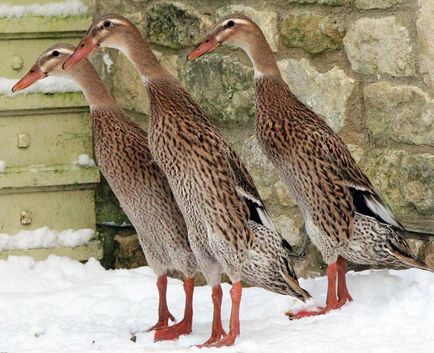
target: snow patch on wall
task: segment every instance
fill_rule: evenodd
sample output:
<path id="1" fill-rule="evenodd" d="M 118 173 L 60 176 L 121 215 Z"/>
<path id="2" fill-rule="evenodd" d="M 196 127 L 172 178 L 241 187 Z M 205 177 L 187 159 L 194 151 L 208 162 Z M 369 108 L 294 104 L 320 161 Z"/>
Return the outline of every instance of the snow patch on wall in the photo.
<path id="1" fill-rule="evenodd" d="M 71 229 L 59 232 L 48 228 L 49 227 L 44 227 L 31 231 L 21 231 L 14 235 L 11 235 L 0 233 L 0 251 L 9 250 L 23 250 L 41 248 L 68 247 L 78 247 L 87 244 L 95 235 L 95 231 L 92 229 L 85 229 L 73 230 Z"/>
<path id="2" fill-rule="evenodd" d="M 102 57 L 102 59 L 106 67 L 107 72 L 110 73 L 113 65 L 114 64 L 108 53 L 105 53 Z"/>
<path id="3" fill-rule="evenodd" d="M 85 154 L 81 154 L 79 157 L 77 162 L 80 166 L 93 167 L 95 166 L 95 162 L 94 161 L 89 155 Z"/>
<path id="4" fill-rule="evenodd" d="M 1 160 L 0 161 L 0 173 L 4 173 L 6 169 L 6 165 L 5 161 Z"/>
<path id="5" fill-rule="evenodd" d="M 79 86 L 69 79 L 65 77 L 51 77 L 49 76 L 37 82 L 31 86 L 27 88 L 22 91 L 16 93 L 12 93 L 12 88 L 19 80 L 0 77 L 0 94 L 8 96 L 13 96 L 22 94 L 39 93 L 47 93 L 70 92 L 75 92 L 80 91 Z"/>
<path id="6" fill-rule="evenodd" d="M 89 8 L 79 0 L 68 0 L 66 1 L 43 4 L 22 5 L 18 5 L 6 4 L 0 5 L 0 17 L 4 17 L 8 18 L 15 17 L 20 17 L 28 15 L 41 16 L 60 16 L 64 17 L 69 16 L 74 16 L 86 14 Z"/>

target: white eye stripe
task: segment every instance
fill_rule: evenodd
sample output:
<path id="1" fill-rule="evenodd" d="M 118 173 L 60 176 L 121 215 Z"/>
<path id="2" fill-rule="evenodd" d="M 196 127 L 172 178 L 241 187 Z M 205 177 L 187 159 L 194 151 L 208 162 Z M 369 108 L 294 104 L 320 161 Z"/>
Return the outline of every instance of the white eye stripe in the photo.
<path id="1" fill-rule="evenodd" d="M 72 54 L 72 51 L 64 48 L 52 48 L 46 55 L 46 57 L 50 59 L 55 57 L 53 57 L 52 53 L 55 51 L 56 51 L 60 54 L 63 54 L 68 55 Z M 57 57 L 59 56 L 54 56 Z"/>
<path id="2" fill-rule="evenodd" d="M 228 23 L 228 22 L 232 21 L 236 24 L 249 24 L 249 21 L 242 19 L 234 18 L 236 19 L 230 19 L 224 24 L 227 25 Z"/>
<path id="3" fill-rule="evenodd" d="M 121 20 L 117 19 L 112 19 L 108 18 L 104 20 L 103 20 L 100 22 L 99 22 L 97 27 L 104 27 L 104 23 L 107 21 L 108 21 L 112 24 L 121 24 L 125 23 Z"/>

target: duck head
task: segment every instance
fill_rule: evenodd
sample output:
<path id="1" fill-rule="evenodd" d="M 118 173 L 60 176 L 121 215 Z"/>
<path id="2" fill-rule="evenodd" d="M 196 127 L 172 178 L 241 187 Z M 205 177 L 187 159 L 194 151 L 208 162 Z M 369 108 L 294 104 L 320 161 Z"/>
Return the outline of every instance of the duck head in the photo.
<path id="1" fill-rule="evenodd" d="M 131 21 L 120 15 L 116 14 L 108 14 L 94 20 L 87 32 L 80 42 L 71 56 L 64 62 L 63 67 L 65 69 L 74 65 L 81 60 L 86 57 L 98 47 L 106 47 L 118 49 L 122 51 L 122 45 L 127 42 L 131 42 L 140 35 L 140 33 Z"/>
<path id="2" fill-rule="evenodd" d="M 38 58 L 35 63 L 26 75 L 17 82 L 12 89 L 12 92 L 18 92 L 30 86 L 36 82 L 50 75 L 66 75 L 62 69 L 62 65 L 66 58 L 68 58 L 74 51 L 75 47 L 68 44 L 57 44 L 45 50 Z"/>
<path id="3" fill-rule="evenodd" d="M 233 15 L 220 22 L 214 29 L 201 43 L 197 45 L 195 49 L 191 51 L 187 58 L 190 62 L 217 48 L 222 45 L 227 45 L 232 47 L 241 48 L 248 52 L 250 47 L 255 41 L 255 36 L 259 35 L 262 36 L 262 33 L 258 26 L 249 18 L 243 15 Z"/>

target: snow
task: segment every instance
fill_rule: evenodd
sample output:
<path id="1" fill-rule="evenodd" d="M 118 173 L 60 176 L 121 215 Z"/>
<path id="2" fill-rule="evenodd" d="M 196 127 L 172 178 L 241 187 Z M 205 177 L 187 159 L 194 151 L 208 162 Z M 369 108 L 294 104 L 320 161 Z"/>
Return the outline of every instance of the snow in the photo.
<path id="1" fill-rule="evenodd" d="M 114 63 L 113 62 L 108 53 L 104 53 L 106 54 L 103 54 L 102 59 L 106 67 L 107 72 L 110 73 L 111 73 L 112 67 Z"/>
<path id="2" fill-rule="evenodd" d="M 0 5 L 0 17 L 5 17 L 9 18 L 14 17 L 20 17 L 28 15 L 45 16 L 60 16 L 64 17 L 69 16 L 74 16 L 86 14 L 88 10 L 87 6 L 78 0 L 67 0 L 62 2 L 56 2 L 44 4 L 20 5 L 4 4 Z"/>
<path id="3" fill-rule="evenodd" d="M 69 92 L 75 92 L 80 91 L 80 87 L 71 80 L 66 77 L 61 77 L 49 76 L 45 78 L 38 81 L 31 86 L 25 89 L 14 94 L 11 90 L 18 80 L 0 77 L 0 94 L 8 96 L 12 96 L 21 94 L 38 93 L 46 93 Z"/>
<path id="4" fill-rule="evenodd" d="M 77 163 L 81 166 L 93 167 L 95 166 L 95 162 L 94 161 L 89 155 L 85 154 L 81 154 L 78 159 Z"/>
<path id="5" fill-rule="evenodd" d="M 95 235 L 95 231 L 91 229 L 85 229 L 73 230 L 71 229 L 59 232 L 52 230 L 47 227 L 43 227 L 36 230 L 30 231 L 27 230 L 21 231 L 14 235 L 11 235 L 0 233 L 0 251 L 21 249 L 23 250 L 39 248 L 49 248 L 62 246 L 69 247 L 75 247 L 87 244 Z"/>
<path id="6" fill-rule="evenodd" d="M 136 343 L 130 341 L 130 332 L 147 328 L 156 322 L 157 308 L 157 293 L 154 273 L 147 267 L 131 270 L 104 270 L 96 260 L 92 259 L 85 264 L 66 258 L 51 256 L 46 260 L 39 263 L 28 257 L 11 257 L 6 261 L 0 261 L 0 352 L 62 353 L 67 352 L 82 353 L 207 352 L 191 346 L 205 341 L 210 334 L 212 309 L 209 286 L 195 288 L 193 334 L 172 342 L 153 343 L 153 333 L 138 333 Z M 257 288 L 244 289 L 241 310 L 241 334 L 234 347 L 210 350 L 214 352 L 273 353 L 291 352 L 302 353 L 433 353 L 434 331 L 434 275 L 420 270 L 390 271 L 382 270 L 348 274 L 348 285 L 354 300 L 340 310 L 321 317 L 314 317 L 290 322 L 284 314 L 287 309 L 296 310 L 314 303 L 304 304 L 292 298 L 273 294 Z M 179 280 L 169 279 L 168 301 L 171 311 L 178 319 L 182 318 L 184 299 L 182 284 Z M 321 303 L 325 302 L 326 278 L 301 280 L 302 285 Z M 223 319 L 227 328 L 230 312 L 229 285 L 224 284 Z"/>
<path id="7" fill-rule="evenodd" d="M 6 165 L 5 161 L 1 160 L 0 161 L 0 173 L 4 173 L 6 169 Z"/>

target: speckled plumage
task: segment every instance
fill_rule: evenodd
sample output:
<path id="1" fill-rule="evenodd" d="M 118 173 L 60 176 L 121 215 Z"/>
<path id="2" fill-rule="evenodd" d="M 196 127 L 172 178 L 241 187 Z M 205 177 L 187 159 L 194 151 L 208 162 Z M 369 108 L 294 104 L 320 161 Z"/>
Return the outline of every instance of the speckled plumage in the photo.
<path id="1" fill-rule="evenodd" d="M 214 311 L 211 338 L 205 342 L 205 346 L 224 346 L 233 345 L 240 331 L 239 314 L 242 290 L 241 283 L 243 265 L 249 260 L 249 252 L 255 244 L 255 235 L 249 227 L 249 220 L 254 220 L 272 229 L 272 224 L 251 178 L 241 161 L 203 111 L 175 78 L 164 69 L 141 36 L 138 30 L 131 22 L 119 15 L 110 14 L 96 20 L 78 46 L 75 52 L 65 63 L 66 67 L 77 62 L 98 46 L 114 47 L 122 51 L 136 67 L 144 82 L 150 102 L 149 143 L 152 157 L 166 176 L 173 193 L 187 224 L 189 242 L 198 264 L 208 283 L 212 288 L 212 296 Z M 222 291 L 220 285 L 220 275 L 223 272 L 227 273 L 233 284 L 231 291 L 232 306 L 230 324 L 230 331 L 226 334 L 222 328 L 221 313 Z M 268 270 L 277 271 L 290 288 L 289 293 L 293 293 L 302 299 L 308 298 L 308 294 L 300 288 L 288 260 L 283 271 L 276 260 L 276 265 L 268 260 L 263 266 L 272 266 Z M 192 330 L 184 330 L 184 325 L 180 323 L 157 334 L 156 339 L 173 339 Z M 257 239 L 267 239 L 265 231 Z M 261 278 L 262 285 L 272 287 Z M 277 246 L 283 247 L 283 243 L 275 242 Z M 260 262 L 261 257 L 257 256 L 253 259 Z"/>
<path id="2" fill-rule="evenodd" d="M 277 167 L 281 173 L 304 216 L 307 231 L 314 244 L 320 249 L 326 262 L 331 263 L 335 262 L 339 255 L 359 263 L 390 266 L 405 265 L 404 259 L 408 257 L 406 265 L 413 264 L 417 259 L 412 253 L 405 240 L 399 233 L 399 224 L 393 217 L 366 176 L 355 162 L 343 141 L 331 129 L 322 118 L 309 109 L 294 96 L 281 78 L 270 75 L 258 75 L 255 81 L 257 94 L 256 102 L 257 112 L 256 125 L 257 137 L 265 153 Z M 375 256 L 373 249 L 380 251 Z M 372 205 L 376 205 L 378 209 L 372 209 Z M 400 243 L 398 247 L 392 244 Z"/>
<path id="3" fill-rule="evenodd" d="M 261 199 L 250 175 L 239 157 L 225 141 L 218 130 L 209 120 L 204 112 L 174 78 L 169 77 L 149 82 L 147 86 L 151 102 L 150 137 L 151 151 L 168 178 L 189 226 L 190 242 L 200 265 L 210 285 L 217 283 L 220 272 L 224 271 L 238 279 L 241 277 L 250 283 L 271 290 L 280 287 L 285 288 L 285 293 L 306 299 L 309 295 L 300 291 L 296 278 L 289 261 L 289 256 L 283 245 L 281 236 L 274 231 L 256 223 L 265 219 L 271 224 Z M 296 283 L 296 290 L 290 288 L 288 281 L 280 272 L 281 263 L 285 263 L 284 274 Z M 260 212 L 261 216 L 257 214 L 256 222 L 250 220 L 254 212 Z M 240 271 L 242 262 L 245 267 L 240 275 Z M 249 256 L 256 252 L 256 257 Z"/>
<path id="4" fill-rule="evenodd" d="M 93 106 L 91 112 L 93 120 L 95 151 L 98 166 L 118 199 L 122 207 L 138 233 L 139 239 L 149 264 L 158 276 L 170 270 L 179 270 L 188 277 L 193 276 L 196 271 L 196 261 L 188 243 L 187 228 L 173 196 L 164 174 L 153 160 L 148 147 L 147 134 L 119 108 L 113 108 Z"/>

